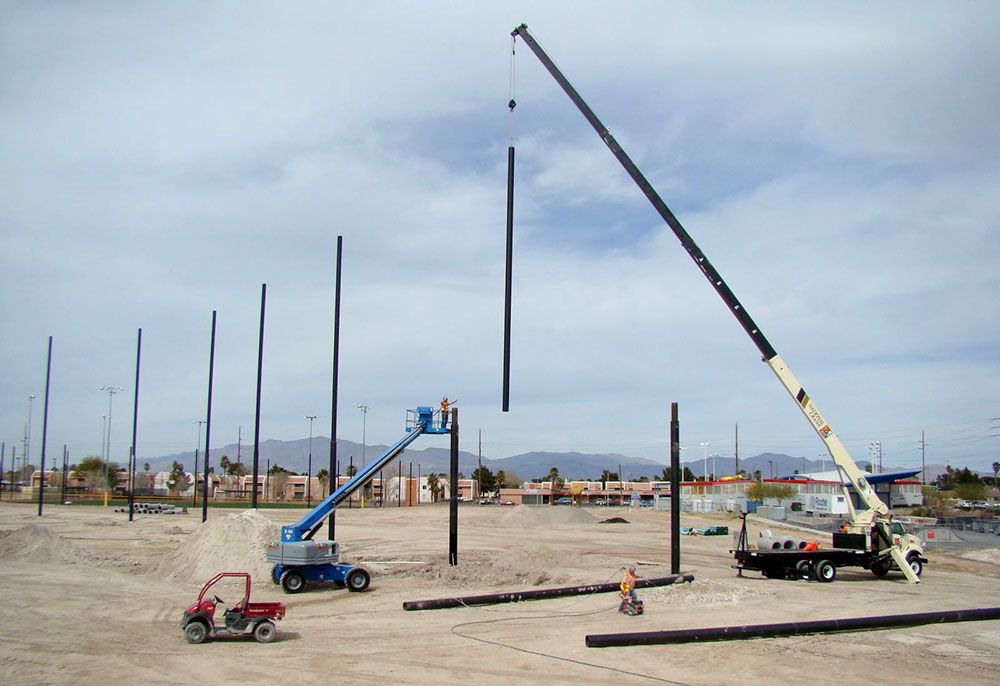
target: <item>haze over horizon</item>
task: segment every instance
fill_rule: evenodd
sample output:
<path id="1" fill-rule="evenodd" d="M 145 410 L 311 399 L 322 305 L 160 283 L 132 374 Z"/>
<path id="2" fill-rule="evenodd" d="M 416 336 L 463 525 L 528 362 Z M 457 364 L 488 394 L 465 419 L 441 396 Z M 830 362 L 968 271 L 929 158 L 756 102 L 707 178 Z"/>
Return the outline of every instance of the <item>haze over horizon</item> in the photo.
<path id="1" fill-rule="evenodd" d="M 649 1 L 614 6 L 599 2 L 237 5 L 226 3 L 8 4 L 0 28 L 0 266 L 6 335 L 0 337 L 0 440 L 20 454 L 31 407 L 31 462 L 40 457 L 47 336 L 54 338 L 47 455 L 100 454 L 109 398 L 101 386 L 121 386 L 112 408 L 112 455 L 126 455 L 131 438 L 136 330 L 144 329 L 137 449 L 139 458 L 193 450 L 205 415 L 211 313 L 219 310 L 211 445 L 252 441 L 261 283 L 268 289 L 261 437 L 289 440 L 308 434 L 306 415 L 316 415 L 315 432 L 329 435 L 335 245 L 344 236 L 339 437 L 387 444 L 402 435 L 406 408 L 458 398 L 464 450 L 475 452 L 481 427 L 485 453 L 511 456 L 532 450 L 663 455 L 671 401 L 679 402 L 686 461 L 733 450 L 737 423 L 741 455 L 768 451 L 817 459 L 824 446 L 669 230 L 523 42 L 516 47 L 515 113 L 509 114 L 511 30 L 523 21 L 630 154 L 795 372 L 857 461 L 867 461 L 869 443 L 880 440 L 886 467 L 918 465 L 923 431 L 928 461 L 985 470 L 1000 457 L 1000 203 L 1000 80 L 1000 6 L 994 3 L 844 2 L 831 14 L 826 6 L 723 2 L 692 5 Z M 517 146 L 511 413 L 500 413 L 507 144 Z"/>

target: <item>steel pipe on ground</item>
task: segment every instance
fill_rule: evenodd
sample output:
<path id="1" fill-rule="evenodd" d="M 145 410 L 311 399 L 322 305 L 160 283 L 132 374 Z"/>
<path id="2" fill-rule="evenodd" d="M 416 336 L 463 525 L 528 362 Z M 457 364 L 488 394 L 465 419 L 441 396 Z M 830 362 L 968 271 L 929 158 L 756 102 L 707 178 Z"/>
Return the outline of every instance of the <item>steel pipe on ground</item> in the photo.
<path id="1" fill-rule="evenodd" d="M 615 582 L 580 586 L 533 590 L 484 595 L 444 598 L 420 601 L 407 601 L 403 603 L 403 610 L 424 610 L 495 604 L 552 598 L 567 596 L 619 591 L 619 584 Z M 636 584 L 637 589 L 666 586 L 678 583 L 694 581 L 694 574 L 687 573 L 656 578 L 639 578 Z"/>
<path id="2" fill-rule="evenodd" d="M 673 644 L 704 641 L 730 640 L 798 635 L 818 633 L 844 632 L 903 627 L 940 623 L 993 620 L 1000 619 L 1000 607 L 984 608 L 838 619 L 751 625 L 629 633 L 586 635 L 586 647 L 613 647 L 643 645 Z"/>

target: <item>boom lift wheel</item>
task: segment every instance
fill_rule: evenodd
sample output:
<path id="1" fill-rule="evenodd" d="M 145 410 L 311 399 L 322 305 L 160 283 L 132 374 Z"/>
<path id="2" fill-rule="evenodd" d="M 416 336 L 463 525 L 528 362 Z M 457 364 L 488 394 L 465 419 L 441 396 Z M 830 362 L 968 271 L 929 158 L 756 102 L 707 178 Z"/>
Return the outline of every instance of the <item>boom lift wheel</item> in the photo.
<path id="1" fill-rule="evenodd" d="M 264 620 L 257 624 L 254 630 L 254 636 L 257 641 L 261 643 L 269 643 L 275 640 L 277 632 L 274 623 L 268 620 Z"/>
<path id="2" fill-rule="evenodd" d="M 193 644 L 199 644 L 203 642 L 207 636 L 208 632 L 208 628 L 204 622 L 197 620 L 195 620 L 188 623 L 184 630 L 185 637 L 188 643 Z"/>
<path id="3" fill-rule="evenodd" d="M 364 569 L 358 568 L 354 568 L 347 576 L 345 580 L 348 590 L 354 592 L 361 592 L 368 588 L 370 581 L 370 576 Z"/>
<path id="4" fill-rule="evenodd" d="M 280 582 L 283 590 L 287 593 L 292 594 L 300 592 L 305 587 L 305 578 L 300 572 L 292 570 L 284 573 L 281 578 Z"/>
<path id="5" fill-rule="evenodd" d="M 817 581 L 825 583 L 832 582 L 836 576 L 836 567 L 828 560 L 820 560 L 815 564 L 814 571 L 814 575 Z"/>

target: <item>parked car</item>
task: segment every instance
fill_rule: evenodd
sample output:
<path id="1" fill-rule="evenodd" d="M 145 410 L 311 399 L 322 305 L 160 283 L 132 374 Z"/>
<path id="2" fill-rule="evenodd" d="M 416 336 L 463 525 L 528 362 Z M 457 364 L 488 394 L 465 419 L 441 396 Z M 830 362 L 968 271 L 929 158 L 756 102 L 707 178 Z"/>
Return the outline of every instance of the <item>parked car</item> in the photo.
<path id="1" fill-rule="evenodd" d="M 574 500 L 570 497 L 561 497 L 555 500 L 555 505 L 572 505 Z"/>
<path id="2" fill-rule="evenodd" d="M 506 500 L 501 503 L 502 506 L 513 506 L 516 504 L 512 501 L 510 500 Z"/>
<path id="3" fill-rule="evenodd" d="M 610 505 L 610 501 L 602 498 L 597 500 L 593 503 L 597 506 L 606 506 Z"/>

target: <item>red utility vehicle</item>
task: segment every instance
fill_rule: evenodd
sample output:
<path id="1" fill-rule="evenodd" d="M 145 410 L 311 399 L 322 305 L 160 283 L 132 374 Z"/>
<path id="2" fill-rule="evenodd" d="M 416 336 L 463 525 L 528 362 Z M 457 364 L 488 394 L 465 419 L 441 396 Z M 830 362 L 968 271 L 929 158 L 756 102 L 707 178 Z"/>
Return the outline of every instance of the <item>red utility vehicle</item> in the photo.
<path id="1" fill-rule="evenodd" d="M 185 609 L 181 624 L 186 640 L 193 644 L 202 643 L 206 638 L 227 635 L 239 635 L 251 633 L 258 642 L 267 643 L 272 642 L 276 637 L 276 627 L 274 621 L 282 619 L 285 614 L 285 606 L 279 602 L 250 602 L 251 588 L 251 578 L 248 572 L 224 572 L 216 575 L 203 586 L 196 603 Z M 209 589 L 222 579 L 228 577 L 245 578 L 245 591 L 243 599 L 238 603 L 225 611 L 223 627 L 217 627 L 214 617 L 217 605 L 226 603 L 217 595 L 206 597 Z"/>

